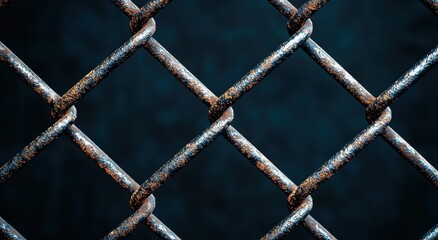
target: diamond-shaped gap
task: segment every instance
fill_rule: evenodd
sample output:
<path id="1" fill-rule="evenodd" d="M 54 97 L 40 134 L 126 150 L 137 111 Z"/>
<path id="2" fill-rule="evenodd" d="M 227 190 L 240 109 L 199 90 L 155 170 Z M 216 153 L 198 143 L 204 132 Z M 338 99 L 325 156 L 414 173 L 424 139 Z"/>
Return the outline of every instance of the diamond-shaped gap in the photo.
<path id="1" fill-rule="evenodd" d="M 323 164 L 333 154 L 358 133 L 367 126 L 364 116 L 364 108 L 329 76 L 320 68 L 302 51 L 298 51 L 274 71 L 259 85 L 237 103 L 234 107 L 236 113 L 235 126 L 281 170 L 296 184 L 300 183 Z M 334 224 L 329 220 L 323 221 L 319 216 L 330 215 L 330 209 L 328 206 L 311 212 L 314 217 L 331 231 Z M 288 238 L 292 239 L 297 237 L 293 231 Z M 318 204 L 315 199 L 315 209 Z M 307 233 L 306 239 L 311 239 Z"/>
<path id="2" fill-rule="evenodd" d="M 147 179 L 162 165 L 196 136 L 209 126 L 206 114 L 207 110 L 203 104 L 186 89 L 152 57 L 141 48 L 139 53 L 134 56 L 108 77 L 107 82 L 99 86 L 101 93 L 92 97 L 92 93 L 81 101 L 77 106 L 81 109 L 85 109 L 84 113 L 77 121 L 78 126 L 110 156 L 121 167 L 140 184 Z M 142 236 L 152 237 L 148 230 L 137 230 L 130 239 Z M 128 207 L 129 196 L 125 194 L 126 198 L 122 204 L 114 204 L 113 207 Z M 174 199 L 172 193 L 157 199 L 157 209 L 160 204 L 162 198 Z M 107 219 L 113 222 L 111 226 L 115 227 L 118 222 L 113 219 Z M 158 212 L 157 217 L 167 224 Z"/>
<path id="3" fill-rule="evenodd" d="M 167 225 L 184 239 L 203 239 L 206 235 L 210 239 L 257 239 L 261 237 L 288 214 L 285 202 L 285 195 L 279 190 L 225 140 L 221 137 L 201 153 L 190 163 L 154 194 L 157 200 L 157 205 L 155 212 Z"/>
<path id="4" fill-rule="evenodd" d="M 271 5 L 265 1 L 240 0 L 236 1 L 229 0 L 223 1 L 209 1 L 193 0 L 191 1 L 174 1 L 163 11 L 156 16 L 157 26 L 156 39 L 218 96 L 220 95 L 240 78 L 262 58 L 284 40 L 284 35 L 279 33 L 277 25 L 280 19 L 283 31 L 286 23 L 284 18 L 272 9 Z"/>

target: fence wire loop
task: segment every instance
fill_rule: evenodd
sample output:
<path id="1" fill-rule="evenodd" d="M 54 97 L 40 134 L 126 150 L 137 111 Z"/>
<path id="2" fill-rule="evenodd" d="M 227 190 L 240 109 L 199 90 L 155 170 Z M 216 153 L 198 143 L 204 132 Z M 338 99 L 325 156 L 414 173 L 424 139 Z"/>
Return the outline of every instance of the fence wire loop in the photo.
<path id="1" fill-rule="evenodd" d="M 136 229 L 140 225 L 147 220 L 147 219 L 152 213 L 155 208 L 155 200 L 154 196 L 150 196 L 144 200 L 139 208 L 135 210 L 133 214 L 125 220 L 118 226 L 107 235 L 103 238 L 104 240 L 117 239 L 121 239 L 126 237 Z"/>
<path id="2" fill-rule="evenodd" d="M 130 29 L 132 33 L 137 33 L 141 28 L 143 26 L 156 14 L 162 9 L 172 2 L 172 0 L 151 0 L 146 3 L 131 19 L 130 23 Z"/>
<path id="3" fill-rule="evenodd" d="M 64 134 L 107 175 L 130 195 L 129 205 L 133 212 L 102 239 L 123 239 L 143 223 L 161 239 L 180 239 L 175 233 L 154 215 L 155 201 L 153 194 L 221 135 L 246 158 L 280 190 L 286 194 L 288 208 L 290 213 L 261 238 L 265 240 L 282 239 L 300 224 L 316 239 L 335 240 L 334 236 L 310 215 L 313 205 L 311 194 L 318 189 L 361 151 L 380 136 L 427 180 L 438 189 L 438 170 L 389 126 L 392 117 L 390 106 L 438 63 L 438 45 L 422 58 L 410 69 L 376 98 L 315 42 L 310 37 L 314 28 L 310 17 L 326 5 L 329 0 L 309 0 L 297 9 L 288 0 L 268 0 L 268 2 L 287 18 L 287 26 L 290 37 L 219 97 L 212 92 L 157 41 L 153 37 L 156 27 L 153 17 L 171 3 L 171 0 L 148 0 L 141 9 L 129 0 L 111 0 L 121 11 L 130 18 L 129 26 L 133 36 L 80 80 L 61 97 L 0 41 L 0 60 L 51 107 L 51 115 L 55 122 L 12 158 L 0 167 L 0 185 L 4 184 L 48 146 Z M 301 183 L 297 185 L 293 182 L 236 129 L 232 125 L 234 114 L 232 107 L 238 100 L 251 90 L 279 65 L 283 63 L 300 48 L 358 101 L 365 107 L 366 117 L 369 125 L 358 134 L 319 168 Z M 208 115 L 211 125 L 195 137 L 140 185 L 74 124 L 77 114 L 74 105 L 101 83 L 108 75 L 136 52 L 141 46 L 203 103 L 208 107 Z M 26 239 L 0 216 L 0 236 L 9 239 Z M 421 239 L 426 240 L 438 239 L 438 225 L 434 225 Z M 438 2 L 434 0 L 421 0 L 434 14 L 438 16 Z M 14 0 L 0 0 L 1 11 Z"/>
<path id="4" fill-rule="evenodd" d="M 287 23 L 288 31 L 290 35 L 291 35 L 295 34 L 298 29 L 300 29 L 311 16 L 325 5 L 329 0 L 309 0 L 301 6 L 298 10 L 294 11 L 293 15 L 292 16 Z"/>

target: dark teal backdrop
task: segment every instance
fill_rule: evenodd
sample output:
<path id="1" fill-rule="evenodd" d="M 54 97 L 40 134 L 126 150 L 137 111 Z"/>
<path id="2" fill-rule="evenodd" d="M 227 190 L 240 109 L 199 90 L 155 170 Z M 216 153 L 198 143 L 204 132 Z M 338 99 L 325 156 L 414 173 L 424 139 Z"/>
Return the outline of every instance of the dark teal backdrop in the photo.
<path id="1" fill-rule="evenodd" d="M 233 107 L 235 112 L 234 126 L 296 183 L 300 183 L 366 126 L 364 108 L 303 52 L 299 50 Z M 78 113 L 77 125 L 138 182 L 142 182 L 189 141 L 209 126 L 206 108 L 142 48 L 77 105 Z M 129 196 L 64 136 L 43 152 L 12 179 L 0 187 L 0 215 L 29 239 L 98 239 L 106 234 L 130 214 Z M 287 215 L 286 196 L 280 191 L 226 141 L 221 138 L 216 141 L 166 184 L 156 192 L 156 215 L 184 239 L 258 239 Z M 377 140 L 313 194 L 314 204 L 312 215 L 339 239 L 417 239 L 438 222 L 438 191 L 381 139 Z M 154 37 L 217 95 L 221 94 L 279 45 L 288 38 L 286 19 L 264 0 L 213 1 L 191 0 L 176 0 L 156 16 L 157 30 Z M 93 1 L 17 0 L 10 7 L 0 13 L 0 40 L 61 95 L 130 37 L 128 18 L 109 1 Z M 417 0 L 379 0 L 359 1 L 337 0 L 329 3 L 313 17 L 314 31 L 312 37 L 374 95 L 378 95 L 438 43 L 438 19 Z M 52 123 L 49 107 L 2 64 L 0 70 L 1 91 L 0 163 L 4 163 Z M 434 69 L 392 106 L 393 116 L 392 127 L 438 168 L 436 93 L 438 70 Z M 127 239 L 156 239 L 144 226 Z M 298 227 L 287 239 L 312 239 L 302 227 Z M 304 1 L 293 1 L 298 7 Z"/>

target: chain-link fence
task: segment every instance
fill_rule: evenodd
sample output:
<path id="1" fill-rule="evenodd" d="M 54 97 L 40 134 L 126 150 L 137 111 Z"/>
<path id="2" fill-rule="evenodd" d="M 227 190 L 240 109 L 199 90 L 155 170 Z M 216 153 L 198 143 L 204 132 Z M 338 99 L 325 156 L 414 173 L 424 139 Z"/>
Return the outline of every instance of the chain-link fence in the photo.
<path id="1" fill-rule="evenodd" d="M 288 19 L 287 27 L 290 37 L 282 44 L 224 93 L 219 97 L 214 94 L 159 43 L 152 37 L 155 31 L 155 22 L 153 17 L 171 3 L 171 0 L 150 0 L 141 9 L 129 0 L 113 0 L 114 4 L 131 19 L 130 26 L 133 36 L 64 94 L 61 97 L 0 41 L 0 60 L 4 63 L 47 103 L 52 107 L 52 116 L 55 122 L 51 126 L 0 168 L 0 183 L 4 183 L 11 178 L 46 147 L 58 139 L 62 134 L 66 134 L 74 144 L 91 159 L 107 174 L 131 195 L 130 204 L 133 214 L 120 223 L 115 229 L 106 235 L 104 239 L 119 239 L 127 236 L 143 223 L 159 237 L 165 239 L 181 239 L 154 215 L 155 201 L 153 193 L 171 179 L 174 175 L 221 135 L 281 190 L 287 195 L 289 214 L 261 239 L 281 239 L 291 232 L 294 227 L 301 224 L 317 239 L 335 239 L 335 237 L 311 216 L 312 204 L 311 194 L 336 173 L 363 149 L 380 136 L 434 186 L 438 188 L 438 171 L 396 132 L 389 125 L 391 118 L 391 111 L 388 107 L 438 63 L 438 45 L 429 52 L 396 81 L 377 97 L 372 95 L 337 62 L 310 38 L 313 28 L 310 17 L 324 6 L 329 0 L 310 0 L 297 9 L 286 0 L 268 0 L 278 11 Z M 298 48 L 302 49 L 346 90 L 364 106 L 369 125 L 298 186 L 294 183 L 250 142 L 231 125 L 234 115 L 232 105 L 263 80 L 266 76 L 295 52 Z M 78 102 L 142 46 L 202 102 L 209 107 L 209 118 L 211 125 L 191 141 L 140 185 L 121 168 L 74 124 L 77 115 L 74 105 Z M 25 239 L 17 231 L 0 217 L 0 234 L 7 239 Z M 438 0 L 423 0 L 424 5 L 428 7 L 434 14 L 438 16 Z M 425 234 L 421 239 L 438 239 L 438 224 Z M 0 0 L 0 9 L 6 8 L 13 0 Z"/>

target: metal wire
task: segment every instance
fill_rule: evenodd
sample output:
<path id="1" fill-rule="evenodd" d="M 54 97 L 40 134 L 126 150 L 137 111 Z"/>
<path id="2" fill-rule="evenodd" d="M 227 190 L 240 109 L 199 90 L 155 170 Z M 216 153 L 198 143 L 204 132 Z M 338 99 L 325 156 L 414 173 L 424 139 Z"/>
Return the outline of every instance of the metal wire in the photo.
<path id="1" fill-rule="evenodd" d="M 8 67 L 48 104 L 52 107 L 51 116 L 57 121 L 0 168 L 0 185 L 8 180 L 49 145 L 65 134 L 99 167 L 131 195 L 130 204 L 133 214 L 120 223 L 116 228 L 104 237 L 104 239 L 121 239 L 133 232 L 139 225 L 144 224 L 161 239 L 180 239 L 153 214 L 155 206 L 154 192 L 168 181 L 200 152 L 221 135 L 281 190 L 287 195 L 289 215 L 261 239 L 280 239 L 287 235 L 296 225 L 301 224 L 317 239 L 337 239 L 309 214 L 313 206 L 311 194 L 329 179 L 363 149 L 380 136 L 399 153 L 432 184 L 438 188 L 438 171 L 422 156 L 389 126 L 391 119 L 390 105 L 394 102 L 438 63 L 438 45 L 428 53 L 401 77 L 376 98 L 371 94 L 339 64 L 310 38 L 313 27 L 309 18 L 326 4 L 329 0 L 310 0 L 297 9 L 288 0 L 268 0 L 278 11 L 288 19 L 287 29 L 290 35 L 288 39 L 218 98 L 199 80 L 162 46 L 152 37 L 155 31 L 155 21 L 151 18 L 173 1 L 169 0 L 150 0 L 141 9 L 129 0 L 111 0 L 115 5 L 131 19 L 130 26 L 133 36 L 64 94 L 60 96 L 53 90 L 0 41 L 0 60 Z M 356 136 L 302 183 L 297 186 L 253 145 L 231 125 L 234 116 L 232 106 L 236 102 L 260 82 L 272 71 L 294 53 L 298 48 L 302 48 L 310 57 L 366 108 L 366 116 L 370 125 Z M 209 118 L 211 125 L 165 163 L 150 177 L 140 185 L 125 172 L 74 124 L 77 114 L 74 106 L 113 71 L 137 51 L 142 46 L 192 93 L 209 108 Z M 16 230 L 0 217 L 0 235 L 8 239 L 25 239 Z M 438 224 L 425 234 L 421 239 L 438 239 Z M 437 15 L 438 2 L 434 0 L 421 0 L 433 13 Z M 13 0 L 0 0 L 0 10 L 9 5 Z"/>

